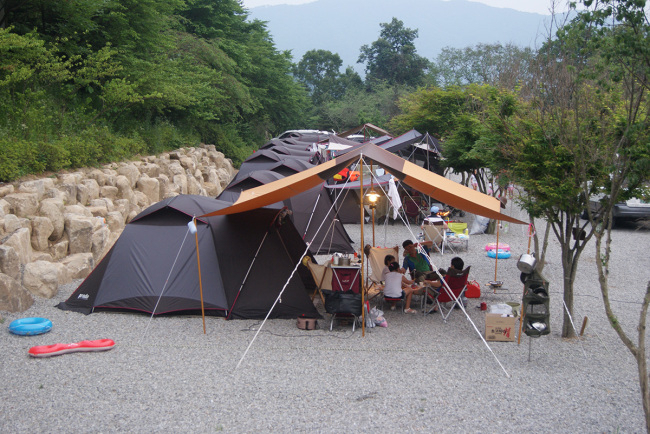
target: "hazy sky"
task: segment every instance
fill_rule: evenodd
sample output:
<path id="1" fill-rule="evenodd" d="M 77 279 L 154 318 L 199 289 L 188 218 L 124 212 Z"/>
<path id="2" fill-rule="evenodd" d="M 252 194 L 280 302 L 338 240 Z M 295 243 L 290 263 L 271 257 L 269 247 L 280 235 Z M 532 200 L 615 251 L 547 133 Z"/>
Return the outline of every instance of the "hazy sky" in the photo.
<path id="1" fill-rule="evenodd" d="M 505 7 L 527 12 L 531 12 L 549 15 L 549 10 L 553 0 L 469 0 L 497 7 Z M 291 4 L 301 4 L 311 2 L 315 0 L 243 0 L 243 3 L 246 8 L 251 8 L 264 5 Z M 559 0 L 556 7 L 560 13 L 566 9 L 566 0 Z M 454 1 L 452 0 L 444 0 L 447 1 Z"/>

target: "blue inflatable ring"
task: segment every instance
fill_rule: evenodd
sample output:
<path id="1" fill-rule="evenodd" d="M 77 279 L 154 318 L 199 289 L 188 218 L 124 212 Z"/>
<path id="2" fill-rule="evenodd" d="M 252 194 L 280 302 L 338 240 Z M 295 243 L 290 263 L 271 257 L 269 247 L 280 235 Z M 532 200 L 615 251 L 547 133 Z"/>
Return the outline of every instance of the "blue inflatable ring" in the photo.
<path id="1" fill-rule="evenodd" d="M 509 251 L 504 250 L 500 249 L 496 250 L 492 249 L 487 251 L 487 256 L 491 258 L 506 259 L 511 257 L 511 252 Z"/>
<path id="2" fill-rule="evenodd" d="M 9 331 L 14 334 L 26 336 L 42 334 L 48 332 L 52 329 L 52 323 L 49 319 L 37 317 L 32 317 L 30 318 L 23 318 L 12 321 L 9 326 Z"/>

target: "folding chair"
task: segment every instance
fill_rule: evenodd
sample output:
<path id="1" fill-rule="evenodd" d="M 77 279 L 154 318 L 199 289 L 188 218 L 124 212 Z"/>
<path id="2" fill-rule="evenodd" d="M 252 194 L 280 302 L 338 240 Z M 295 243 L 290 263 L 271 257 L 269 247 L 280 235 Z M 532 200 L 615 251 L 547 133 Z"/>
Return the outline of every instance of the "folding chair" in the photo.
<path id="1" fill-rule="evenodd" d="M 417 202 L 412 198 L 406 196 L 402 198 L 402 206 L 406 216 L 408 220 L 418 224 L 423 215 L 423 212 L 418 202 Z"/>
<path id="2" fill-rule="evenodd" d="M 373 286 L 377 288 L 381 294 L 383 287 L 382 272 L 385 266 L 384 261 L 387 255 L 391 255 L 395 257 L 398 262 L 399 247 L 397 246 L 389 248 L 383 248 L 366 246 L 365 252 L 371 271 L 368 277 Z"/>
<path id="3" fill-rule="evenodd" d="M 444 278 L 445 282 L 440 289 L 440 292 L 436 299 L 436 304 L 444 322 L 447 322 L 448 317 L 458 304 L 459 308 L 466 290 L 470 268 L 468 266 L 463 272 L 450 267 L 447 272 Z M 447 310 L 446 305 L 452 301 L 451 305 Z"/>
<path id="4" fill-rule="evenodd" d="M 322 265 L 312 262 L 311 257 L 305 256 L 302 263 L 307 266 L 316 284 L 316 289 L 310 298 L 312 302 L 318 293 L 322 301 L 323 305 L 325 305 L 325 298 L 322 290 L 332 290 L 332 269 L 326 265 Z"/>
<path id="5" fill-rule="evenodd" d="M 443 254 L 446 243 L 446 232 L 444 226 L 438 225 L 424 225 L 422 228 L 425 235 L 425 239 L 433 241 L 435 248 Z"/>
<path id="6" fill-rule="evenodd" d="M 370 247 L 366 249 L 367 257 L 372 271 L 369 276 L 369 279 L 378 290 L 378 294 L 380 297 L 380 309 L 383 309 L 384 302 L 394 303 L 401 302 L 402 308 L 402 313 L 404 310 L 405 299 L 385 297 L 383 293 L 384 284 L 382 280 L 382 272 L 385 266 L 384 261 L 386 256 L 390 255 L 394 256 L 398 262 L 399 247 L 396 246 L 391 248 L 386 248 Z"/>
<path id="7" fill-rule="evenodd" d="M 460 245 L 464 245 L 466 252 L 468 249 L 469 235 L 467 225 L 467 223 L 456 222 L 452 222 L 447 224 L 450 231 L 454 233 L 454 244 Z"/>

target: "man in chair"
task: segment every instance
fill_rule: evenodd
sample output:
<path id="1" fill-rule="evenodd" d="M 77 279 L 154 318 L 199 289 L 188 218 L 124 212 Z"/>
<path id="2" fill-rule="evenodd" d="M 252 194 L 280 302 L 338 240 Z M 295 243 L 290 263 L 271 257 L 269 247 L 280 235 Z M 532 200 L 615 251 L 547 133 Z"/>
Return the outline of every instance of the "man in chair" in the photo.
<path id="1" fill-rule="evenodd" d="M 405 257 L 403 263 L 403 267 L 410 272 L 411 276 L 415 281 L 420 283 L 423 282 L 434 288 L 439 288 L 441 285 L 438 275 L 433 271 L 426 255 L 428 255 L 431 247 L 433 246 L 433 242 L 430 240 L 415 244 L 410 240 L 405 240 L 403 243 L 403 247 L 405 251 Z M 422 247 L 425 252 L 424 254 L 418 251 L 418 247 Z"/>

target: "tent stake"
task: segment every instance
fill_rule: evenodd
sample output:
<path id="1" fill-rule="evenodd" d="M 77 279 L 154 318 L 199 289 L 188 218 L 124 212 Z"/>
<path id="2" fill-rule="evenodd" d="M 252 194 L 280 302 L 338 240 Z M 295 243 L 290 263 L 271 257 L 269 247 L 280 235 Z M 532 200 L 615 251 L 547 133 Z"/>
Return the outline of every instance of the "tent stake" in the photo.
<path id="1" fill-rule="evenodd" d="M 200 292 L 201 308 L 202 314 L 203 328 L 204 334 L 206 334 L 205 315 L 204 310 L 204 306 L 202 286 L 201 268 L 200 261 L 199 251 L 198 236 L 198 227 L 195 233 L 196 250 L 197 258 L 198 269 L 199 279 Z M 196 220 L 197 219 L 193 218 L 193 222 L 196 228 Z"/>

